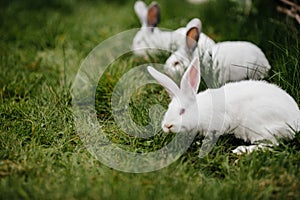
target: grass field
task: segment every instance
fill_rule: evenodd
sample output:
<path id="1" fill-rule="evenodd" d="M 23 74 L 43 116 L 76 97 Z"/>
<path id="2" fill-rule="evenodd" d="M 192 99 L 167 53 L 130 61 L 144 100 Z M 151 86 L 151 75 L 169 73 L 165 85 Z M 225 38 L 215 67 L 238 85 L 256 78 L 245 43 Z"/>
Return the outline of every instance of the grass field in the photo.
<path id="1" fill-rule="evenodd" d="M 92 49 L 103 41 L 123 31 L 140 27 L 139 22 L 133 11 L 134 1 L 110 0 L 60 0 L 39 1 L 29 0 L 0 0 L 0 199 L 300 199 L 300 133 L 291 141 L 283 141 L 271 151 L 257 152 L 241 156 L 233 155 L 230 151 L 242 142 L 227 136 L 222 137 L 214 148 L 208 155 L 201 159 L 197 158 L 199 145 L 196 138 L 186 153 L 175 162 L 159 171 L 139 174 L 120 172 L 105 166 L 88 152 L 76 131 L 72 111 L 71 85 L 82 62 Z M 161 27 L 174 29 L 184 25 L 193 17 L 201 18 L 203 25 L 203 31 L 217 41 L 228 40 L 250 40 L 262 48 L 270 62 L 272 70 L 266 80 L 282 87 L 300 104 L 300 27 L 295 21 L 277 13 L 272 0 L 254 0 L 252 10 L 248 14 L 231 2 L 220 0 L 196 6 L 180 0 L 159 0 L 162 14 Z M 100 81 L 97 90 L 97 114 L 109 137 L 114 142 L 127 145 L 130 150 L 152 151 L 163 146 L 172 138 L 160 133 L 151 140 L 137 140 L 118 130 L 111 115 L 110 100 L 113 88 L 124 73 L 136 65 L 149 61 L 128 54 L 118 59 L 108 70 Z M 145 125 L 149 122 L 148 105 L 159 100 L 165 107 L 168 102 L 167 94 L 159 87 L 151 86 L 142 90 L 131 99 L 132 118 L 139 124 Z M 150 60 L 163 62 L 164 56 L 158 56 Z"/>

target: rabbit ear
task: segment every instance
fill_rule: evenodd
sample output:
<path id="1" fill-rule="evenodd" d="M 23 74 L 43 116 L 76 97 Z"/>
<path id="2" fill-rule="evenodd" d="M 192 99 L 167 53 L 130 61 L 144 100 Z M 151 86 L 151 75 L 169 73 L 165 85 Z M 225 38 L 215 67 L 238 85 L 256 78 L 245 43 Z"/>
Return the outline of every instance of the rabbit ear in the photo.
<path id="1" fill-rule="evenodd" d="M 146 25 L 147 21 L 147 15 L 148 9 L 146 4 L 142 1 L 139 0 L 135 2 L 134 8 L 135 12 L 138 17 L 139 18 L 142 25 Z"/>
<path id="2" fill-rule="evenodd" d="M 197 43 L 199 39 L 200 34 L 197 28 L 195 27 L 192 28 L 187 31 L 186 38 L 186 44 L 188 49 L 193 52 L 197 46 Z"/>
<path id="3" fill-rule="evenodd" d="M 160 10 L 158 4 L 156 2 L 152 2 L 148 9 L 147 18 L 147 23 L 148 27 L 156 27 L 160 20 Z"/>
<path id="4" fill-rule="evenodd" d="M 171 99 L 177 95 L 179 91 L 178 85 L 177 87 L 176 83 L 167 76 L 166 75 L 159 72 L 152 67 L 150 66 L 148 66 L 147 69 L 148 71 L 154 79 L 155 79 L 166 89 L 168 93 L 171 98 Z"/>
<path id="5" fill-rule="evenodd" d="M 180 88 L 184 93 L 189 94 L 191 93 L 196 95 L 199 87 L 201 75 L 199 63 L 199 59 L 196 57 L 195 57 L 188 68 L 187 69 L 183 76 L 181 81 Z"/>
<path id="6" fill-rule="evenodd" d="M 202 23 L 200 19 L 198 18 L 192 18 L 194 19 L 190 20 L 186 26 L 187 30 L 188 30 L 193 27 L 196 27 L 199 31 L 201 34 L 202 28 Z"/>
<path id="7" fill-rule="evenodd" d="M 186 29 L 187 27 L 186 40 L 186 45 L 188 49 L 192 52 L 194 51 L 197 46 L 198 41 L 201 33 L 202 25 L 200 19 L 196 18 L 194 18 L 187 24 Z"/>

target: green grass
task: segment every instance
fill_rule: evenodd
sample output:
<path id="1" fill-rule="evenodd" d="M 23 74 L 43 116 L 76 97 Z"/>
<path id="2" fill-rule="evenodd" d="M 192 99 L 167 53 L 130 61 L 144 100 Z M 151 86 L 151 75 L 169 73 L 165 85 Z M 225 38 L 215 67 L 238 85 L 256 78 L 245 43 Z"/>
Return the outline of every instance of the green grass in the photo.
<path id="1" fill-rule="evenodd" d="M 46 2 L 29 0 L 1 0 L 0 6 L 0 199 L 190 199 L 300 199 L 300 133 L 291 141 L 285 141 L 271 151 L 253 153 L 241 156 L 233 155 L 230 151 L 243 142 L 227 136 L 222 137 L 212 151 L 205 158 L 198 159 L 198 154 L 200 138 L 196 138 L 186 153 L 168 167 L 158 171 L 141 174 L 123 173 L 105 166 L 88 152 L 77 134 L 72 113 L 72 102 L 70 90 L 74 78 L 83 60 L 94 47 L 109 37 L 126 30 L 139 27 L 139 22 L 132 9 L 134 2 L 117 0 L 109 1 L 51 0 Z M 262 1 L 254 0 L 254 8 L 247 16 L 232 3 L 223 0 L 214 1 L 197 7 L 179 0 L 160 0 L 162 15 L 161 27 L 172 28 L 183 26 L 193 17 L 199 16 L 203 23 L 203 31 L 218 41 L 227 40 L 249 40 L 260 46 L 266 54 L 272 66 L 272 70 L 266 80 L 279 85 L 295 98 L 296 102 L 300 105 L 300 51 L 299 26 L 295 21 L 277 13 L 271 0 Z M 163 134 L 159 129 L 157 135 L 149 139 L 139 139 L 127 135 L 118 129 L 112 118 L 110 107 L 111 95 L 114 87 L 122 75 L 138 64 L 149 62 L 129 54 L 120 58 L 111 65 L 99 82 L 96 98 L 98 119 L 102 122 L 106 133 L 112 141 L 118 144 L 126 144 L 129 151 L 153 151 L 167 144 L 174 136 Z M 167 93 L 156 85 L 149 85 L 138 90 L 131 100 L 130 114 L 136 124 L 145 125 L 149 122 L 148 108 L 153 104 L 159 103 L 166 107 L 168 103 Z M 149 59 L 153 62 L 162 62 L 167 56 L 163 55 Z"/>

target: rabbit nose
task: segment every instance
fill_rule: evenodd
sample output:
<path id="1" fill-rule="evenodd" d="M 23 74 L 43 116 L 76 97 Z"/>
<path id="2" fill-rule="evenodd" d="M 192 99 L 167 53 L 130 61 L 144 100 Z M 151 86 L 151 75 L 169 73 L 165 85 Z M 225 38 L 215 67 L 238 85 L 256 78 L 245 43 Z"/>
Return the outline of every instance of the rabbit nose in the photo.
<path id="1" fill-rule="evenodd" d="M 164 126 L 168 129 L 170 130 L 173 126 L 173 124 L 165 124 Z"/>

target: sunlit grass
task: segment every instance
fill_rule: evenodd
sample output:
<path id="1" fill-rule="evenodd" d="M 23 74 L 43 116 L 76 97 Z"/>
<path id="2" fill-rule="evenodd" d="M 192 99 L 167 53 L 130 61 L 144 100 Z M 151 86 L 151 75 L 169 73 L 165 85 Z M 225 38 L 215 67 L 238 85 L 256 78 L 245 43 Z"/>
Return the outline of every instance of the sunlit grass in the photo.
<path id="1" fill-rule="evenodd" d="M 175 162 L 162 170 L 143 174 L 134 174 L 119 172 L 104 165 L 88 152 L 76 132 L 72 111 L 70 87 L 80 65 L 91 50 L 101 42 L 113 35 L 126 30 L 139 27 L 139 22 L 133 11 L 133 1 L 102 1 L 54 0 L 43 2 L 15 0 L 17 1 L 1 1 L 0 6 L 0 158 L 0 199 L 173 199 L 296 199 L 300 197 L 300 152 L 300 138 L 298 133 L 293 141 L 282 141 L 280 145 L 264 152 L 259 151 L 248 155 L 236 156 L 230 151 L 243 142 L 228 136 L 221 137 L 217 144 L 207 156 L 198 159 L 201 137 L 196 137 L 189 150 Z M 217 41 L 230 40 L 250 40 L 262 48 L 270 61 L 272 70 L 266 80 L 280 86 L 293 96 L 299 105 L 300 77 L 299 27 L 294 21 L 276 13 L 272 1 L 253 1 L 255 7 L 246 15 L 232 3 L 224 0 L 208 2 L 201 7 L 177 0 L 173 1 L 161 0 L 162 20 L 160 26 L 174 29 L 184 25 L 193 17 L 200 17 L 203 24 L 203 31 Z M 108 137 L 117 144 L 127 145 L 129 152 L 147 152 L 157 150 L 169 142 L 175 136 L 163 134 L 161 130 L 155 130 L 156 135 L 147 139 L 140 139 L 126 134 L 116 125 L 111 112 L 111 95 L 120 78 L 135 66 L 150 62 L 163 62 L 167 55 L 160 55 L 147 60 L 128 54 L 115 61 L 105 72 L 97 87 L 96 102 L 97 115 Z M 139 89 L 131 98 L 130 114 L 134 122 L 141 126 L 145 126 L 150 122 L 149 110 L 153 104 L 159 104 L 166 108 L 169 100 L 166 92 L 158 85 L 150 84 Z"/>

